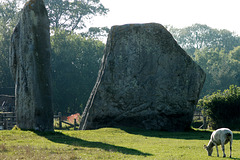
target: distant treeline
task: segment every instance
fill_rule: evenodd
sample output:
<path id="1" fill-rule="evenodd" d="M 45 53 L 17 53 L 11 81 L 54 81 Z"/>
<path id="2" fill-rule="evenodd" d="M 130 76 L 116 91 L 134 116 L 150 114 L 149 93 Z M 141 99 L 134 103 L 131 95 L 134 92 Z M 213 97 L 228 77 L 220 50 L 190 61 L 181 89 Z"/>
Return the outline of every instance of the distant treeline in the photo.
<path id="1" fill-rule="evenodd" d="M 170 27 L 168 27 L 170 31 L 176 40 L 183 49 L 200 65 L 207 75 L 205 83 L 202 92 L 201 97 L 210 94 L 219 90 L 223 90 L 229 88 L 230 85 L 236 85 L 240 86 L 240 37 L 236 34 L 227 30 L 222 30 L 214 29 L 206 25 L 195 24 L 191 26 L 181 29 Z"/>

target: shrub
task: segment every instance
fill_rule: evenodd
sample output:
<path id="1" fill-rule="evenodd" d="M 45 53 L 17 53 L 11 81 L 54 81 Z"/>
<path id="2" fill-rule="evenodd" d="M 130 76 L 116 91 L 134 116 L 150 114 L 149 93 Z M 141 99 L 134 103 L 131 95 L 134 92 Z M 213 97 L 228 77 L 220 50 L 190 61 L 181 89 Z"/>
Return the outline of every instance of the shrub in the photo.
<path id="1" fill-rule="evenodd" d="M 199 100 L 197 107 L 201 108 L 204 112 L 203 116 L 207 116 L 210 117 L 210 123 L 209 123 L 213 130 L 222 127 L 227 127 L 233 129 L 240 129 L 238 128 L 239 126 L 238 125 L 240 121 L 240 87 L 234 86 L 236 85 L 231 85 L 230 87 L 222 92 L 220 91 L 216 92 L 211 95 L 206 96 L 202 99 Z"/>

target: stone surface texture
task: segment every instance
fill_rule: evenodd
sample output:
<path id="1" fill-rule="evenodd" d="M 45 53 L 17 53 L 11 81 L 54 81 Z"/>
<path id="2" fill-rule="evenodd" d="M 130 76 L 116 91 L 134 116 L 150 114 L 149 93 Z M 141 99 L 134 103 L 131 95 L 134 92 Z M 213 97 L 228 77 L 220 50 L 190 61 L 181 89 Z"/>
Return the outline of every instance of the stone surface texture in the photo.
<path id="1" fill-rule="evenodd" d="M 125 126 L 156 130 L 177 131 L 182 131 L 188 129 L 191 124 L 195 107 L 205 80 L 205 73 L 187 54 L 177 43 L 172 36 L 162 25 L 153 23 L 147 24 L 129 24 L 121 26 L 113 26 L 109 34 L 101 68 L 97 80 L 84 111 L 80 125 L 80 129 L 95 129 L 103 127 L 118 127 Z"/>
<path id="2" fill-rule="evenodd" d="M 48 14 L 44 4 L 43 0 L 29 0 L 25 5 L 21 16 L 19 22 L 15 28 L 14 33 L 12 34 L 9 59 L 10 63 L 10 69 L 14 78 L 15 82 L 15 99 L 17 122 L 17 126 L 23 129 L 30 129 L 42 131 L 53 131 L 53 113 L 52 104 L 51 87 L 50 52 L 51 48 L 50 44 L 49 23 Z"/>

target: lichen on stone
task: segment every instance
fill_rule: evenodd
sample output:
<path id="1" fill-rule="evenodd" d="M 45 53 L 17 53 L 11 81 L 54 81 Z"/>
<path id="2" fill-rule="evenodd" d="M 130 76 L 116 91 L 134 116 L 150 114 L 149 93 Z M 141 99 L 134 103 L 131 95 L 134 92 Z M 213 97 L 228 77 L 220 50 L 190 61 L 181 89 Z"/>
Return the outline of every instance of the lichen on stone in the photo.
<path id="1" fill-rule="evenodd" d="M 35 14 L 33 10 L 31 10 L 30 13 L 31 18 L 34 25 L 37 26 L 38 22 L 38 18 Z"/>
<path id="2" fill-rule="evenodd" d="M 15 82 L 15 99 L 16 118 L 17 126 L 22 129 L 45 131 L 53 131 L 53 116 L 51 88 L 51 77 L 50 52 L 51 48 L 50 41 L 49 21 L 47 11 L 45 6 L 43 0 L 29 0 L 25 5 L 22 11 L 19 22 L 15 28 L 12 36 L 9 55 L 9 60 L 10 70 L 14 78 Z"/>

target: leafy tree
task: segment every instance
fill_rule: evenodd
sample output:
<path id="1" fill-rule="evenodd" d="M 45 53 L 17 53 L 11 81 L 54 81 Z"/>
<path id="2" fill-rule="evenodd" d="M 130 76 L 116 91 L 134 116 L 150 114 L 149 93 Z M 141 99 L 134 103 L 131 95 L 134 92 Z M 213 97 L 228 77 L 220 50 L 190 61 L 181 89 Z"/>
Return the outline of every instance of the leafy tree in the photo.
<path id="1" fill-rule="evenodd" d="M 11 0 L 13 1 L 8 0 L 1 3 L 0 4 L 0 78 L 0 87 L 10 87 L 14 86 L 14 84 L 9 70 L 8 63 L 8 56 L 10 41 L 12 32 L 14 27 L 17 22 L 18 9 L 17 8 L 17 0 Z"/>
<path id="2" fill-rule="evenodd" d="M 227 52 L 240 45 L 240 37 L 235 34 L 234 33 L 227 30 L 222 30 L 214 29 L 206 25 L 199 24 L 195 24 L 191 26 L 181 29 L 176 28 L 172 27 L 168 27 L 170 32 L 171 32 L 174 37 L 181 47 L 186 50 L 189 55 L 193 56 L 195 50 L 198 50 L 206 48 L 216 48 L 223 49 Z"/>
<path id="3" fill-rule="evenodd" d="M 97 16 L 101 16 L 106 15 L 109 11 L 109 9 L 105 8 L 102 3 L 98 0 L 44 0 L 46 7 L 47 8 L 50 21 L 50 26 L 52 30 L 58 29 L 62 29 L 70 31 L 80 30 L 86 27 L 86 22 L 90 20 L 92 17 Z M 19 3 L 24 3 L 28 0 L 19 0 Z"/>
<path id="4" fill-rule="evenodd" d="M 203 99 L 199 100 L 197 107 L 200 108 L 205 111 L 206 115 L 210 117 L 210 126 L 214 129 L 220 128 L 223 127 L 227 127 L 233 129 L 239 129 L 239 125 L 240 119 L 239 115 L 240 113 L 240 88 L 235 85 L 231 85 L 229 88 L 221 92 L 221 91 L 214 92 L 213 94 L 204 97 Z"/>
<path id="5" fill-rule="evenodd" d="M 237 46 L 239 47 L 235 47 L 231 52 L 230 50 L 230 55 L 233 60 L 235 60 L 240 61 L 240 46 Z"/>
<path id="6" fill-rule="evenodd" d="M 45 3 L 49 14 L 51 25 L 51 27 L 59 29 L 63 29 L 67 30 L 72 31 L 86 27 L 86 22 L 94 16 L 101 15 L 106 15 L 109 10 L 103 6 L 100 0 L 76 0 L 72 1 L 66 0 L 57 0 L 59 1 L 53 0 L 45 0 Z"/>
<path id="7" fill-rule="evenodd" d="M 68 32 L 59 30 L 51 39 L 52 46 L 53 50 L 52 54 L 53 82 L 54 104 L 55 110 L 60 111 L 66 114 L 67 111 L 72 113 L 81 111 L 85 105 L 88 99 L 94 85 L 96 81 L 97 75 L 99 68 L 105 45 L 100 41 L 89 39 L 83 38 L 78 34 L 69 34 Z"/>
<path id="8" fill-rule="evenodd" d="M 89 37 L 95 39 L 102 40 L 107 37 L 108 34 L 110 30 L 108 27 L 92 27 L 90 28 L 89 28 L 88 32 L 82 33 L 80 34 L 84 37 Z"/>
<path id="9" fill-rule="evenodd" d="M 218 90 L 223 90 L 227 88 L 231 85 L 233 84 L 238 85 L 239 83 L 238 78 L 239 80 L 240 61 L 232 59 L 231 54 L 227 53 L 224 52 L 224 50 L 214 49 L 208 49 L 206 48 L 202 50 L 197 50 L 194 54 L 194 59 L 201 67 L 205 72 L 207 75 L 203 90 L 201 95 L 207 95 L 214 92 Z M 231 53 L 235 53 L 234 50 L 229 52 Z"/>
<path id="10" fill-rule="evenodd" d="M 49 18 L 52 20 L 51 24 L 54 29 L 55 27 L 55 34 L 51 37 L 51 41 L 53 50 L 52 54 L 53 84 L 53 101 L 56 112 L 61 111 L 64 113 L 68 112 L 80 111 L 85 104 L 95 83 L 95 80 L 97 76 L 98 68 L 103 52 L 104 44 L 99 41 L 87 38 L 82 38 L 80 34 L 75 34 L 70 31 L 85 27 L 85 21 L 96 15 L 104 15 L 109 10 L 102 6 L 99 0 L 77 0 L 72 1 L 60 0 L 56 1 L 46 0 L 48 10 L 53 6 L 53 11 L 49 13 L 51 17 Z M 14 87 L 14 83 L 8 67 L 8 55 L 11 35 L 17 23 L 19 10 L 18 7 L 27 0 L 8 0 L 0 3 L 0 87 Z M 81 19 L 77 16 L 82 13 Z M 58 20 L 56 20 L 56 16 L 60 16 Z M 94 37 L 93 33 L 91 37 Z"/>

